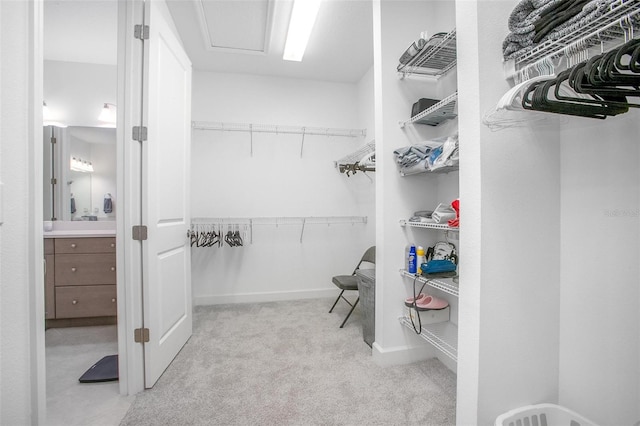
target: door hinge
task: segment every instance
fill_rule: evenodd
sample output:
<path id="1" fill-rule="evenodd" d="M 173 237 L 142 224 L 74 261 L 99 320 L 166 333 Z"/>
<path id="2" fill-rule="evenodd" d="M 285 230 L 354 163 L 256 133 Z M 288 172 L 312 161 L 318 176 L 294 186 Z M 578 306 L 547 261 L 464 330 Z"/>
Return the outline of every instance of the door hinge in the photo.
<path id="1" fill-rule="evenodd" d="M 56 144 L 57 141 L 55 137 L 51 137 L 51 144 Z"/>
<path id="2" fill-rule="evenodd" d="M 137 343 L 146 343 L 150 341 L 149 338 L 149 329 L 147 328 L 136 328 L 138 329 L 134 329 L 134 342 Z"/>
<path id="3" fill-rule="evenodd" d="M 133 240 L 142 241 L 147 240 L 147 227 L 143 225 L 137 225 L 132 227 L 132 236 Z"/>
<path id="4" fill-rule="evenodd" d="M 147 140 L 147 127 L 143 126 L 134 126 L 132 130 L 132 139 L 136 141 L 142 142 Z"/>
<path id="5" fill-rule="evenodd" d="M 55 178 L 51 178 L 51 183 L 52 185 L 56 185 L 57 183 L 57 179 Z"/>
<path id="6" fill-rule="evenodd" d="M 142 40 L 148 40 L 149 38 L 149 26 L 147 25 L 135 25 L 134 28 L 134 38 Z"/>

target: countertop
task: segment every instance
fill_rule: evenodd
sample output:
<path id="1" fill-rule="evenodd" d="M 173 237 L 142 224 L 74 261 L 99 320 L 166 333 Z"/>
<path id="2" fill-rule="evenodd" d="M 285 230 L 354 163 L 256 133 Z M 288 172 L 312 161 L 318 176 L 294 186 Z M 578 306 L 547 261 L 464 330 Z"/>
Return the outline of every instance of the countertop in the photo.
<path id="1" fill-rule="evenodd" d="M 78 238 L 101 237 L 115 237 L 116 233 L 115 229 L 111 230 L 61 230 L 45 231 L 43 234 L 45 238 Z"/>

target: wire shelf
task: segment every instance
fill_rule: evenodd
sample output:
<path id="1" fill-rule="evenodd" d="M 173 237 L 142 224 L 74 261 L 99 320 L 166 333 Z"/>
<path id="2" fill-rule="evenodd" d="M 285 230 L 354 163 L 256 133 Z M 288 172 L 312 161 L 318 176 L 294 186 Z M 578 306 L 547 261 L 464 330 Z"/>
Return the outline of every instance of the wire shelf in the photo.
<path id="1" fill-rule="evenodd" d="M 399 123 L 401 128 L 403 128 L 408 124 L 424 124 L 436 126 L 447 120 L 455 118 L 457 115 L 457 101 L 458 95 L 457 91 L 439 102 L 407 120 Z"/>
<path id="2" fill-rule="evenodd" d="M 253 227 L 257 225 L 271 225 L 277 227 L 281 225 L 296 225 L 301 226 L 300 241 L 302 243 L 305 227 L 307 225 L 319 225 L 346 224 L 365 224 L 369 221 L 367 216 L 324 216 L 320 217 L 310 216 L 305 217 L 256 217 L 248 218 L 236 217 L 214 218 L 192 218 L 191 223 L 191 229 L 192 231 L 199 226 L 248 226 L 251 237 L 251 243 L 253 243 Z"/>
<path id="3" fill-rule="evenodd" d="M 364 158 L 375 152 L 375 139 L 374 141 L 369 142 L 364 146 L 358 150 L 334 162 L 334 166 L 337 167 L 340 165 L 349 164 L 354 164 L 361 161 Z"/>
<path id="4" fill-rule="evenodd" d="M 427 45 L 431 49 L 423 49 L 424 51 L 417 54 L 412 60 L 405 64 L 398 67 L 398 71 L 402 78 L 412 75 L 430 76 L 439 77 L 445 74 L 456 66 L 457 58 L 456 33 L 456 29 L 445 35 L 437 45 L 432 47 Z"/>
<path id="5" fill-rule="evenodd" d="M 457 362 L 458 342 L 458 337 L 457 326 L 450 322 L 444 322 L 426 325 L 423 325 L 421 331 L 420 336 L 454 361 Z M 404 316 L 399 318 L 401 324 L 407 327 L 413 332 L 415 332 L 411 320 L 407 317 Z"/>
<path id="6" fill-rule="evenodd" d="M 555 59 L 565 56 L 572 52 L 583 51 L 593 46 L 614 40 L 625 40 L 625 27 L 629 28 L 631 19 L 625 18 L 637 17 L 640 12 L 640 0 L 619 0 L 619 2 L 612 4 L 610 10 L 606 13 L 575 31 L 556 40 L 549 40 L 541 44 L 521 55 L 504 63 L 506 78 L 514 77 L 517 73 L 521 73 L 536 67 L 538 62 L 549 59 Z M 640 28 L 638 23 L 633 24 L 635 29 Z"/>
<path id="7" fill-rule="evenodd" d="M 404 277 L 415 279 L 419 282 L 430 286 L 434 288 L 456 297 L 459 297 L 459 285 L 450 279 L 429 279 L 422 276 L 410 273 L 407 270 L 401 269 L 400 274 Z"/>
<path id="8" fill-rule="evenodd" d="M 403 219 L 399 221 L 401 226 L 413 227 L 418 228 L 424 228 L 441 230 L 459 232 L 459 228 L 451 227 L 446 224 L 433 223 L 423 222 L 414 222 L 408 221 Z"/>
<path id="9" fill-rule="evenodd" d="M 362 137 L 366 136 L 366 129 L 352 129 L 330 128 L 298 126 L 240 123 L 207 122 L 199 121 L 192 121 L 192 128 L 195 130 L 205 130 L 228 131 L 256 133 L 294 134 L 307 135 L 333 136 L 344 137 Z"/>
<path id="10" fill-rule="evenodd" d="M 452 166 L 443 167 L 433 170 L 424 169 L 422 170 L 413 170 L 409 172 L 405 172 L 401 171 L 399 172 L 402 177 L 415 175 L 420 174 L 444 174 L 457 171 L 459 170 L 459 166 L 458 165 Z"/>

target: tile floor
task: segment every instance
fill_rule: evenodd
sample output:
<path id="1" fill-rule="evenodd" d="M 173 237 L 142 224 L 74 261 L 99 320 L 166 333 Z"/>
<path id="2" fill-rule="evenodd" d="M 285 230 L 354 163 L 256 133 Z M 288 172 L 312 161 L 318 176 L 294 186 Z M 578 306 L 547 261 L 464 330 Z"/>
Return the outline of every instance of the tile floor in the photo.
<path id="1" fill-rule="evenodd" d="M 115 325 L 105 326 L 54 328 L 46 331 L 47 407 L 46 426 L 103 426 L 118 425 L 126 413 L 135 397 L 126 397 L 119 395 L 119 385 L 117 381 L 100 383 L 81 383 L 77 380 L 86 370 L 103 357 L 117 353 L 117 330 Z"/>

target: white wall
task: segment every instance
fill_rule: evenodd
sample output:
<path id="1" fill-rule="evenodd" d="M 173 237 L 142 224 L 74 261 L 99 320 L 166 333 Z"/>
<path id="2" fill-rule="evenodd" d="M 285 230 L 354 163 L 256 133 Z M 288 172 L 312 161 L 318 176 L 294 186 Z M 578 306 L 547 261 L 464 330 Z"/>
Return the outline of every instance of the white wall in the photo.
<path id="1" fill-rule="evenodd" d="M 374 215 L 372 211 L 365 212 L 362 191 L 373 191 L 374 187 L 362 173 L 351 177 L 338 173 L 332 162 L 360 148 L 367 139 L 307 135 L 304 139 L 304 151 L 300 158 L 302 135 L 278 135 L 257 132 L 253 136 L 253 157 L 250 148 L 251 134 L 245 133 L 194 130 L 192 153 L 192 217 L 273 217 Z M 196 304 L 262 300 L 272 300 L 335 295 L 337 291 L 331 282 L 332 275 L 350 273 L 366 248 L 374 244 L 372 227 L 365 225 L 307 225 L 300 243 L 301 226 L 254 226 L 253 243 L 246 242 L 243 248 L 194 248 L 192 259 L 193 295 Z M 357 85 L 255 76 L 200 72 L 194 72 L 193 87 L 193 121 L 203 121 L 341 128 L 358 128 L 361 123 L 358 113 L 359 101 Z"/>
<path id="2" fill-rule="evenodd" d="M 491 424 L 498 414 L 519 406 L 544 402 L 560 403 L 601 424 L 632 424 L 638 421 L 639 382 L 638 259 L 639 155 L 637 145 L 630 135 L 639 133 L 635 112 L 603 122 L 570 117 L 546 127 L 530 126 L 491 133 L 480 121 L 509 87 L 503 76 L 501 62 L 501 42 L 508 31 L 505 24 L 516 1 L 488 1 L 476 2 L 457 2 L 461 140 L 461 191 L 463 208 L 462 247 L 468 255 L 461 258 L 465 290 L 461 290 L 458 400 L 457 422 L 461 424 Z"/>
<path id="3" fill-rule="evenodd" d="M 449 203 L 458 196 L 458 172 L 440 176 L 428 174 L 401 177 L 396 168 L 393 155 L 395 149 L 435 137 L 452 135 L 457 129 L 457 120 L 452 120 L 435 127 L 410 124 L 402 130 L 397 123 L 410 118 L 412 105 L 420 98 L 442 99 L 456 90 L 456 71 L 451 72 L 438 81 L 417 78 L 399 79 L 396 70 L 398 59 L 410 43 L 426 30 L 430 36 L 437 32 L 448 32 L 455 27 L 454 3 L 448 2 L 395 1 L 391 2 L 374 2 L 374 29 L 376 128 L 376 148 L 378 156 L 376 201 L 378 260 L 377 285 L 376 340 L 373 354 L 380 364 L 405 362 L 432 357 L 438 354 L 430 345 L 399 323 L 398 319 L 403 313 L 403 299 L 413 293 L 412 281 L 401 277 L 398 271 L 405 265 L 405 247 L 409 244 L 429 246 L 444 238 L 443 233 L 419 229 L 402 230 L 398 220 L 410 218 L 416 210 L 434 209 L 440 203 Z M 456 323 L 457 299 L 440 294 L 437 290 L 430 291 L 434 295 L 448 299 L 452 307 L 452 322 Z M 443 360 L 451 369 L 456 367 L 444 356 Z"/>
<path id="4" fill-rule="evenodd" d="M 13 425 L 34 424 L 43 412 L 44 396 L 39 392 L 38 379 L 44 379 L 44 296 L 34 290 L 43 286 L 42 246 L 35 241 L 42 241 L 42 210 L 34 208 L 36 199 L 42 196 L 42 167 L 34 168 L 34 162 L 42 161 L 42 128 L 34 123 L 41 106 L 34 111 L 33 106 L 42 95 L 42 86 L 36 83 L 42 75 L 40 50 L 33 51 L 35 40 L 41 37 L 38 30 L 41 17 L 41 2 L 6 2 L 0 3 L 0 110 L 0 179 L 3 183 L 2 191 L 0 241 L 0 424 Z"/>
<path id="5" fill-rule="evenodd" d="M 116 104 L 117 67 L 113 65 L 108 65 L 46 60 L 44 64 L 44 98 L 51 116 L 51 121 L 58 122 L 71 126 L 91 126 L 100 127 L 105 125 L 97 119 L 105 103 Z"/>
<path id="6" fill-rule="evenodd" d="M 560 330 L 560 403 L 569 406 L 600 424 L 634 424 L 640 420 L 640 382 L 636 373 L 640 371 L 640 288 L 639 281 L 640 229 L 639 225 L 640 197 L 639 149 L 636 136 L 639 132 L 637 110 L 606 120 L 571 119 L 561 130 L 562 177 L 562 272 Z"/>
<path id="7" fill-rule="evenodd" d="M 457 420 L 463 424 L 491 424 L 497 415 L 512 408 L 539 402 L 554 402 L 558 398 L 560 262 L 560 140 L 557 128 L 526 127 L 493 133 L 480 123 L 483 114 L 491 109 L 509 86 L 502 75 L 501 44 L 506 32 L 506 21 L 516 2 L 483 1 L 478 3 L 457 2 L 457 14 L 460 97 L 461 174 L 462 216 L 462 248 L 466 255 L 461 257 L 461 288 L 458 405 Z"/>

